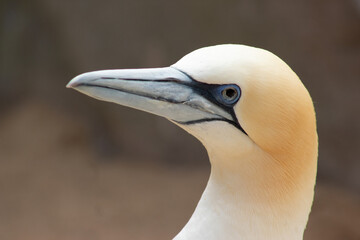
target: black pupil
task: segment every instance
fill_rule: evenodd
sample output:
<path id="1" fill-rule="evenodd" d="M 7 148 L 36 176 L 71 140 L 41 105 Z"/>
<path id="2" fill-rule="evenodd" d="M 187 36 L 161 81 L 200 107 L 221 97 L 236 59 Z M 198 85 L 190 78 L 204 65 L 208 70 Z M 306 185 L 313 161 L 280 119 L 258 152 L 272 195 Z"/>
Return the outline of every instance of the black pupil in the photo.
<path id="1" fill-rule="evenodd" d="M 236 97 L 237 94 L 235 89 L 231 88 L 227 88 L 229 89 L 225 89 L 223 92 L 224 97 L 228 98 L 229 99 L 234 99 L 232 98 Z"/>

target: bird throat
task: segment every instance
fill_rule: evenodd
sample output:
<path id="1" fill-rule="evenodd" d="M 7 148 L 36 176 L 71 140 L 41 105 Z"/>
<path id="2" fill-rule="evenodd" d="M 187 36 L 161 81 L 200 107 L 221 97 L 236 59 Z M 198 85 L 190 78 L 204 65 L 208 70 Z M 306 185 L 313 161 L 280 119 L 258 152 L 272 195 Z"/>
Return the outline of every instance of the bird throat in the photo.
<path id="1" fill-rule="evenodd" d="M 239 159 L 221 159 L 218 154 L 208 150 L 212 166 L 209 180 L 206 188 L 192 216 L 184 228 L 174 239 L 178 240 L 209 239 L 207 240 L 228 239 L 260 240 L 267 239 L 271 240 L 292 239 L 299 240 L 303 239 L 303 233 L 308 219 L 313 197 L 313 183 L 306 187 L 299 186 L 295 183 L 288 183 L 287 175 L 281 167 L 274 163 L 260 152 L 250 154 Z M 233 164 L 236 160 L 240 164 Z"/>

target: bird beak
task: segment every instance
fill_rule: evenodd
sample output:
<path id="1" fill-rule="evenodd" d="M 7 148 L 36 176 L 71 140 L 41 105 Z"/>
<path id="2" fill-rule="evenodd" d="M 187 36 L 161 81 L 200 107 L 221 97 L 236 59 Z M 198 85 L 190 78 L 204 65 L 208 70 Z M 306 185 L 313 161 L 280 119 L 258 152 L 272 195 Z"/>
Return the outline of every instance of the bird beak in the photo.
<path id="1" fill-rule="evenodd" d="M 201 89 L 201 84 L 186 74 L 172 67 L 164 67 L 166 68 L 142 69 L 106 70 L 85 73 L 77 76 L 68 83 L 67 87 L 72 88 L 97 99 L 115 103 L 155 114 L 169 119 L 181 124 L 188 124 L 206 121 L 215 120 L 234 121 L 233 116 L 227 111 L 213 102 L 204 89 Z"/>

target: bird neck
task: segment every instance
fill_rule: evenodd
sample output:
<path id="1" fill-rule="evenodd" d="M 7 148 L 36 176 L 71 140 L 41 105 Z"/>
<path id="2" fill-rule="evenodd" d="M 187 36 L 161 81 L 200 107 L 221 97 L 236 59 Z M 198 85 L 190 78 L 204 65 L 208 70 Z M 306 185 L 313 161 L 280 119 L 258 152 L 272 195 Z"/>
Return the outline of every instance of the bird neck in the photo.
<path id="1" fill-rule="evenodd" d="M 282 165 L 260 150 L 243 155 L 240 159 L 228 159 L 232 157 L 208 150 L 212 166 L 209 180 L 205 190 L 191 218 L 184 228 L 175 238 L 176 240 L 205 239 L 211 240 L 220 239 L 252 239 L 287 240 L 291 239 L 298 240 L 302 239 L 313 199 L 313 191 L 315 179 L 315 173 L 310 167 L 295 179 Z"/>

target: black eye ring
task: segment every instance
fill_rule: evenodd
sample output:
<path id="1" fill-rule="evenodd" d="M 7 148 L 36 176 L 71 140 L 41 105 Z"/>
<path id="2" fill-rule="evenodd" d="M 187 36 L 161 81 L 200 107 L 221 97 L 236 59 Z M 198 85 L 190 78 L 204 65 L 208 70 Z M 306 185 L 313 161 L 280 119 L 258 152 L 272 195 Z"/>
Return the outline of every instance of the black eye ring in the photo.
<path id="1" fill-rule="evenodd" d="M 225 105 L 230 106 L 236 103 L 239 99 L 241 95 L 241 90 L 237 85 L 233 84 L 228 84 L 230 85 L 225 85 L 218 87 L 217 92 L 217 97 L 216 97 L 219 102 Z"/>

